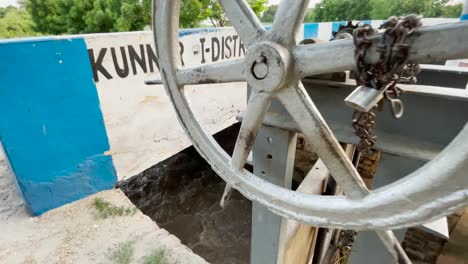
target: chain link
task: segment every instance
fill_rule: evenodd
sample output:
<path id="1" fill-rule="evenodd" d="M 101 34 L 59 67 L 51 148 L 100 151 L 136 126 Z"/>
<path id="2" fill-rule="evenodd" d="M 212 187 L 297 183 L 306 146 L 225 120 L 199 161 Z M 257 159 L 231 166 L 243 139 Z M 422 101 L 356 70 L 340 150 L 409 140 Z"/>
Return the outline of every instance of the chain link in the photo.
<path id="1" fill-rule="evenodd" d="M 378 32 L 367 24 L 361 26 L 353 32 L 355 51 L 356 70 L 355 75 L 357 85 L 363 85 L 377 90 L 384 89 L 384 100 L 390 103 L 394 118 L 399 118 L 403 115 L 404 107 L 400 98 L 402 91 L 397 85 L 397 83 L 414 83 L 418 80 L 416 77 L 420 70 L 418 64 L 408 64 L 409 51 L 410 45 L 405 43 L 407 36 L 412 33 L 414 29 L 422 25 L 419 15 L 409 15 L 401 18 L 392 16 L 379 28 L 384 31 L 381 40 L 376 46 L 376 50 L 379 54 L 379 59 L 377 63 L 373 64 L 366 63 L 365 59 L 367 52 L 373 44 L 371 36 Z M 368 112 L 354 111 L 352 120 L 355 133 L 360 139 L 358 146 L 359 150 L 364 153 L 371 153 L 373 145 L 377 142 L 374 134 L 374 130 L 376 122 L 376 111 L 383 108 L 383 102 L 380 102 Z"/>

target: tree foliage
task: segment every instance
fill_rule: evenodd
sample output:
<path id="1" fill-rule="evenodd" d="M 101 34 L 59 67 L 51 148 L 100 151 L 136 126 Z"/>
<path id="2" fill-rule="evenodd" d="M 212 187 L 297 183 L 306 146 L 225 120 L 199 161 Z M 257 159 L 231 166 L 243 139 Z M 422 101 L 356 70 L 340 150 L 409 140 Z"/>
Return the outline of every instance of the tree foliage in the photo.
<path id="1" fill-rule="evenodd" d="M 9 6 L 5 8 L 0 8 L 0 38 L 7 38 L 20 37 L 35 36 L 36 34 L 33 29 L 33 22 L 29 14 L 25 10 L 17 8 L 12 6 Z"/>
<path id="2" fill-rule="evenodd" d="M 66 34 L 110 32 L 142 30 L 146 26 L 151 24 L 151 0 L 25 0 L 24 5 L 35 23 L 35 29 L 40 32 L 48 34 Z M 180 17 L 180 27 L 186 28 L 198 27 L 204 21 L 209 20 L 213 26 L 221 27 L 228 25 L 228 20 L 218 2 L 214 0 L 181 0 Z M 267 0 L 247 0 L 256 14 L 259 15 L 267 9 Z"/>
<path id="3" fill-rule="evenodd" d="M 199 19 L 202 21 L 208 19 L 214 27 L 222 27 L 226 26 L 230 24 L 228 19 L 224 13 L 218 1 L 214 0 L 201 0 L 202 4 L 202 8 L 200 11 Z M 262 13 L 268 9 L 267 4 L 269 0 L 247 0 L 247 2 L 258 17 L 261 17 Z"/>
<path id="4" fill-rule="evenodd" d="M 267 9 L 263 14 L 261 18 L 261 21 L 265 23 L 272 23 L 274 19 L 274 17 L 277 11 L 278 7 L 278 5 L 272 5 L 267 8 Z"/>
<path id="5" fill-rule="evenodd" d="M 15 10 L 8 16 L 7 21 L 18 21 L 17 32 L 26 32 L 34 30 L 46 34 L 69 34 L 142 30 L 146 26 L 151 24 L 151 0 L 24 0 L 24 5 L 30 16 L 20 9 Z M 448 0 L 324 0 L 313 9 L 308 9 L 304 22 L 311 22 L 378 19 L 385 19 L 393 15 L 403 15 L 411 13 L 417 13 L 427 17 L 459 17 L 463 5 L 450 5 Z M 216 27 L 228 26 L 229 22 L 218 2 L 214 0 L 182 0 L 180 11 L 180 28 L 187 28 L 198 27 L 207 22 Z M 269 23 L 273 22 L 278 6 L 274 5 L 267 7 L 268 0 L 247 0 L 255 13 L 260 17 L 262 22 Z M 11 19 L 12 15 L 16 19 Z"/>
<path id="6" fill-rule="evenodd" d="M 354 20 L 381 19 L 386 19 L 393 15 L 397 16 L 401 16 L 414 13 L 422 15 L 425 17 L 459 17 L 462 10 L 462 4 L 452 5 L 449 0 L 362 0 L 324 0 L 316 6 L 310 16 L 311 20 L 315 22 Z"/>
<path id="7" fill-rule="evenodd" d="M 320 3 L 316 5 L 312 18 L 315 22 L 330 21 L 357 20 L 366 20 L 371 18 L 371 14 L 372 6 L 370 0 L 325 0 Z"/>
<path id="8" fill-rule="evenodd" d="M 179 18 L 180 27 L 183 28 L 192 28 L 200 26 L 200 24 L 203 19 L 204 18 L 200 15 L 205 5 L 206 0 L 183 0 L 181 2 Z"/>
<path id="9" fill-rule="evenodd" d="M 311 8 L 307 9 L 304 20 L 304 23 L 309 23 L 314 21 L 315 10 L 314 8 Z"/>
<path id="10" fill-rule="evenodd" d="M 149 24 L 147 20 L 149 16 L 147 12 L 145 14 L 143 3 L 146 1 L 132 0 L 25 0 L 24 4 L 26 8 L 31 15 L 36 26 L 37 31 L 49 34 L 67 34 L 124 31 L 141 30 L 145 25 Z"/>
<path id="11" fill-rule="evenodd" d="M 442 17 L 449 18 L 455 18 L 459 17 L 462 13 L 463 8 L 463 4 L 461 3 L 453 5 L 447 5 L 444 9 L 442 15 Z"/>
<path id="12" fill-rule="evenodd" d="M 462 4 L 455 5 L 451 5 L 449 0 L 394 0 L 390 1 L 386 0 L 373 0 L 372 19 L 384 19 L 389 17 L 393 15 L 398 16 L 406 15 L 413 13 L 422 15 L 425 17 L 460 17 L 462 9 Z"/>

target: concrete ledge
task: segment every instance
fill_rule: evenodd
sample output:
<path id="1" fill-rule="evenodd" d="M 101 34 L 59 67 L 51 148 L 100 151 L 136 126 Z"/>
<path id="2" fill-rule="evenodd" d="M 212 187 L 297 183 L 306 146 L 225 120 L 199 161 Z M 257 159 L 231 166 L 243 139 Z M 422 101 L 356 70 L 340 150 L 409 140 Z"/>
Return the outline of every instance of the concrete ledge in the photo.
<path id="1" fill-rule="evenodd" d="M 208 263 L 181 243 L 179 239 L 160 228 L 150 219 L 139 211 L 133 215 L 112 217 L 105 219 L 101 219 L 96 216 L 97 212 L 93 204 L 94 197 L 99 197 L 117 206 L 133 207 L 133 205 L 120 190 L 116 189 L 100 193 L 50 211 L 38 217 L 22 218 L 11 221 L 0 221 L 0 230 L 2 230 L 2 238 L 0 242 L 0 263 L 111 263 L 112 255 L 124 243 L 130 243 L 134 251 L 131 263 L 138 263 L 141 258 L 150 254 L 158 249 L 164 249 L 169 263 L 194 264 Z"/>

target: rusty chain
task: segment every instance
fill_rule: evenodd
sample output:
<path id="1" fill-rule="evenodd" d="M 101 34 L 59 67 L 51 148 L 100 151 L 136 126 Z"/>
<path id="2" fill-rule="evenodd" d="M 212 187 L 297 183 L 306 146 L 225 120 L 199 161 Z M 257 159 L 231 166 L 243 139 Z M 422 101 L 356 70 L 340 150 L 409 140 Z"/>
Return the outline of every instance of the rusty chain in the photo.
<path id="1" fill-rule="evenodd" d="M 402 91 L 397 85 L 397 83 L 415 83 L 417 74 L 419 73 L 419 65 L 413 64 L 408 64 L 408 58 L 410 46 L 405 43 L 406 37 L 416 28 L 422 25 L 419 15 L 410 15 L 403 17 L 390 17 L 380 28 L 383 32 L 383 36 L 376 47 L 376 51 L 380 54 L 378 62 L 374 64 L 369 64 L 365 62 L 366 53 L 373 44 L 370 37 L 378 32 L 366 23 L 353 31 L 353 36 L 355 48 L 356 71 L 355 73 L 357 85 L 363 85 L 370 88 L 379 90 L 384 89 L 384 100 L 390 103 L 394 118 L 400 118 L 403 114 L 403 104 L 400 99 Z M 368 112 L 354 111 L 352 119 L 353 126 L 356 135 L 361 139 L 358 148 L 361 152 L 370 153 L 373 146 L 376 142 L 376 138 L 374 135 L 374 130 L 376 122 L 376 111 L 384 109 L 382 100 Z"/>

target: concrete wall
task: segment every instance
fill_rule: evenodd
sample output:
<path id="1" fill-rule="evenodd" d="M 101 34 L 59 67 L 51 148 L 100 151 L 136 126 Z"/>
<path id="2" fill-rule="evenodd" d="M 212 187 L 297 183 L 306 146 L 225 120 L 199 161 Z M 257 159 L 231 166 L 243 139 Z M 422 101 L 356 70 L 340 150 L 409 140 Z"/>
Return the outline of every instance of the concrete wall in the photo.
<path id="1" fill-rule="evenodd" d="M 6 154 L 28 208 L 34 214 L 40 214 L 48 210 L 104 189 L 112 188 L 117 181 L 138 173 L 187 147 L 190 143 L 178 123 L 175 113 L 162 85 L 146 86 L 144 80 L 158 77 L 159 73 L 153 47 L 151 31 L 130 33 L 105 34 L 10 40 L 0 42 L 0 137 Z M 224 85 L 208 85 L 188 88 L 187 95 L 201 123 L 212 133 L 219 131 L 235 122 L 235 116 L 245 107 L 246 97 L 245 84 L 228 84 Z M 187 67 L 244 55 L 244 50 L 233 29 L 182 31 L 180 42 L 183 61 Z M 231 38 L 232 56 L 219 56 L 218 42 Z M 201 44 L 204 40 L 206 50 L 202 51 Z"/>
<path id="2" fill-rule="evenodd" d="M 161 85 L 145 86 L 144 81 L 158 76 L 159 72 L 154 51 L 151 31 L 23 39 L 0 41 L 0 139 L 26 204 L 33 214 L 40 214 L 48 210 L 105 189 L 112 188 L 117 181 L 136 174 L 191 145 L 178 123 L 174 110 Z M 187 95 L 197 117 L 206 130 L 214 133 L 234 123 L 236 115 L 246 107 L 246 83 L 230 83 L 232 84 L 195 86 L 187 88 Z M 187 67 L 226 60 L 243 56 L 246 49 L 232 28 L 212 28 L 208 29 L 181 30 L 180 35 L 180 45 L 183 63 Z M 341 22 L 304 24 L 303 38 L 317 37 L 327 40 L 331 38 L 331 32 L 338 29 Z M 377 26 L 383 21 L 371 21 L 372 25 Z"/>

